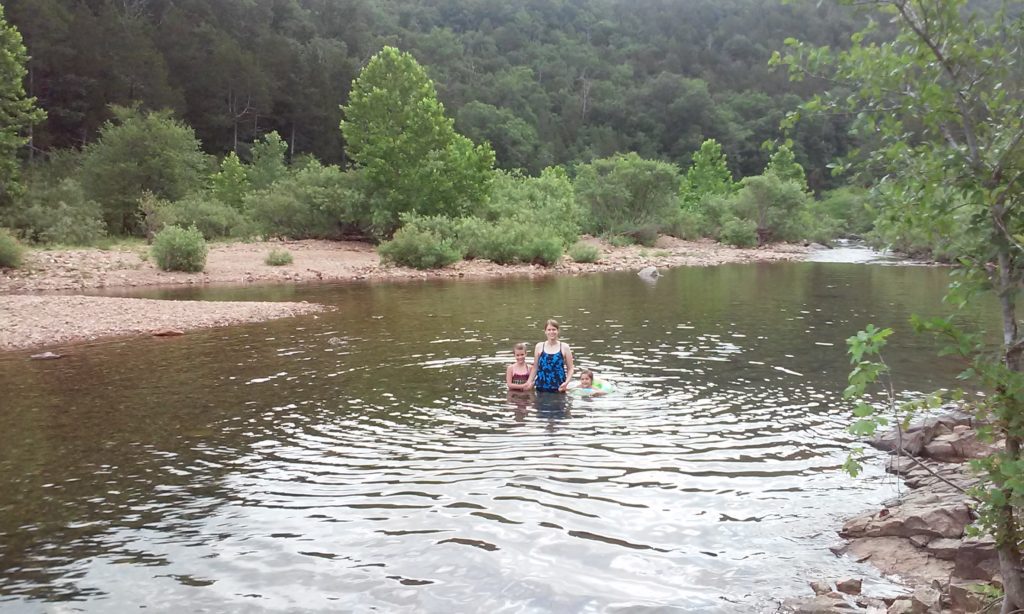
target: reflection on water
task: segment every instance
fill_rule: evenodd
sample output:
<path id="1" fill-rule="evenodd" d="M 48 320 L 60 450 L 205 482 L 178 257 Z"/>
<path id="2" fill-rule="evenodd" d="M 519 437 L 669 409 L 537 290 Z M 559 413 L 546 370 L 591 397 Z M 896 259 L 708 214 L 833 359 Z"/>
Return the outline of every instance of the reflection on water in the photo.
<path id="1" fill-rule="evenodd" d="M 333 313 L 168 338 L 109 342 L 77 348 L 63 361 L 29 362 L 26 353 L 0 355 L 0 610 L 34 611 L 47 602 L 68 602 L 77 611 L 104 612 L 170 605 L 193 611 L 562 611 L 656 609 L 718 612 L 770 608 L 775 598 L 806 593 L 806 579 L 873 572 L 827 552 L 841 519 L 893 494 L 893 484 L 873 466 L 867 479 L 850 480 L 838 469 L 852 441 L 844 432 L 847 411 L 838 397 L 848 368 L 843 339 L 869 322 L 903 324 L 912 310 L 929 313 L 946 280 L 937 269 L 813 264 L 678 269 L 650 285 L 630 274 L 456 283 L 337 285 L 272 290 L 274 297 L 337 304 Z M 513 342 L 541 340 L 541 323 L 558 317 L 580 368 L 593 368 L 619 392 L 599 399 L 505 391 L 503 381 Z M 888 357 L 907 393 L 938 386 L 955 368 L 935 363 L 930 342 L 901 330 Z M 256 290 L 205 290 L 210 299 L 263 298 Z"/>

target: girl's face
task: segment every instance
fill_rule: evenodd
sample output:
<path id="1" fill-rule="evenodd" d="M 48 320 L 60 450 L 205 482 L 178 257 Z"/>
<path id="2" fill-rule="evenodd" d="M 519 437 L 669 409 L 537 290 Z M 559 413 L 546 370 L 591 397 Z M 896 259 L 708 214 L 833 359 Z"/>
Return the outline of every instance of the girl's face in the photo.
<path id="1" fill-rule="evenodd" d="M 545 328 L 545 332 L 547 339 L 552 340 L 556 340 L 559 335 L 559 329 L 552 325 L 547 325 Z"/>
<path id="2" fill-rule="evenodd" d="M 526 354 L 525 350 L 518 350 L 517 348 L 514 352 L 515 359 L 517 363 L 521 364 L 525 362 Z"/>
<path id="3" fill-rule="evenodd" d="M 580 383 L 581 387 L 586 388 L 591 388 L 593 383 L 592 376 L 589 374 L 584 374 L 580 376 Z"/>

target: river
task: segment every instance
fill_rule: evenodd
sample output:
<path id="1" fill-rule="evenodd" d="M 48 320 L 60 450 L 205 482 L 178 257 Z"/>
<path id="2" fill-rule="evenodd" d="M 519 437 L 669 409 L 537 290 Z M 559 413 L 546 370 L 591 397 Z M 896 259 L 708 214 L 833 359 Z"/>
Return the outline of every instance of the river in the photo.
<path id="1" fill-rule="evenodd" d="M 29 362 L 27 352 L 0 354 L 0 612 L 115 612 L 139 609 L 218 612 L 349 611 L 424 612 L 773 611 L 783 597 L 808 594 L 809 579 L 865 575 L 867 592 L 892 589 L 872 568 L 829 553 L 842 520 L 896 494 L 897 484 L 876 461 L 861 478 L 851 479 L 839 468 L 855 441 L 845 432 L 850 409 L 840 396 L 849 367 L 844 340 L 870 322 L 898 329 L 886 358 L 895 369 L 897 391 L 908 396 L 948 383 L 957 366 L 936 360 L 933 340 L 909 333 L 910 313 L 935 314 L 948 277 L 942 268 L 807 262 L 676 269 L 651 282 L 629 273 L 510 280 L 344 284 L 151 291 L 146 296 L 243 300 L 309 300 L 338 306 L 328 314 L 192 333 L 179 338 L 116 340 L 75 347 L 63 361 Z M 505 395 L 503 377 L 515 341 L 539 342 L 546 318 L 558 318 L 578 363 L 617 385 L 617 393 L 601 399 L 519 399 Z"/>

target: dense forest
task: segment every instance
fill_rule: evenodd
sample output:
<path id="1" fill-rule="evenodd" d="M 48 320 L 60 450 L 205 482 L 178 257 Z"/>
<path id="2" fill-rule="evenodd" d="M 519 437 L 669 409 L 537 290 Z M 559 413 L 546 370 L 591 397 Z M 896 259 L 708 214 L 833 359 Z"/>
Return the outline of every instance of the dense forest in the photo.
<path id="1" fill-rule="evenodd" d="M 338 126 L 351 83 L 371 56 L 387 44 L 411 53 L 428 71 L 457 130 L 477 142 L 490 141 L 499 168 L 521 168 L 534 175 L 551 164 L 569 165 L 627 151 L 687 167 L 692 153 L 709 137 L 721 143 L 736 178 L 761 173 L 768 159 L 765 141 L 780 141 L 779 120 L 820 84 L 810 81 L 791 83 L 783 72 L 768 68 L 768 58 L 791 35 L 815 44 L 844 46 L 856 27 L 851 12 L 823 3 L 780 4 L 777 0 L 431 0 L 39 0 L 5 0 L 7 20 L 21 32 L 29 55 L 26 90 L 48 114 L 33 130 L 31 155 L 90 144 L 113 113 L 111 107 L 139 101 L 145 109 L 167 109 L 194 129 L 206 152 L 220 156 L 234 150 L 245 162 L 251 159 L 250 144 L 274 130 L 287 142 L 291 158 L 308 153 L 327 163 L 346 163 L 346 149 Z M 840 116 L 801 123 L 791 135 L 797 160 L 806 168 L 813 189 L 832 186 L 826 164 L 849 147 L 844 121 Z"/>

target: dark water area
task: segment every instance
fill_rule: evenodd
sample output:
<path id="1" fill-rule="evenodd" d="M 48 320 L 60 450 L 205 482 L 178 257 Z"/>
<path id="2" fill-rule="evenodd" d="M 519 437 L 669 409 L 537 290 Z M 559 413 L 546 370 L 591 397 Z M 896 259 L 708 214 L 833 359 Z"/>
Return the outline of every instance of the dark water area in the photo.
<path id="1" fill-rule="evenodd" d="M 938 268 L 800 262 L 679 269 L 652 283 L 627 273 L 536 279 L 151 291 L 135 295 L 220 300 L 305 300 L 336 305 L 337 311 L 287 320 L 197 332 L 179 338 L 119 340 L 75 347 L 63 361 L 28 362 L 27 352 L 0 354 L 0 612 L 115 612 L 140 609 L 230 612 L 330 611 L 391 612 L 772 611 L 780 598 L 808 593 L 808 579 L 865 574 L 869 591 L 888 587 L 874 570 L 828 552 L 843 519 L 896 494 L 897 483 L 872 462 L 865 477 L 850 479 L 839 467 L 855 441 L 845 432 L 850 408 L 839 398 L 849 369 L 844 340 L 869 322 L 898 328 L 886 360 L 897 370 L 896 389 L 908 396 L 949 384 L 959 366 L 936 359 L 933 340 L 909 333 L 909 314 L 938 315 L 947 272 Z M 506 395 L 503 378 L 514 341 L 540 342 L 546 318 L 559 318 L 578 363 L 617 385 L 617 394 L 597 399 Z"/>

